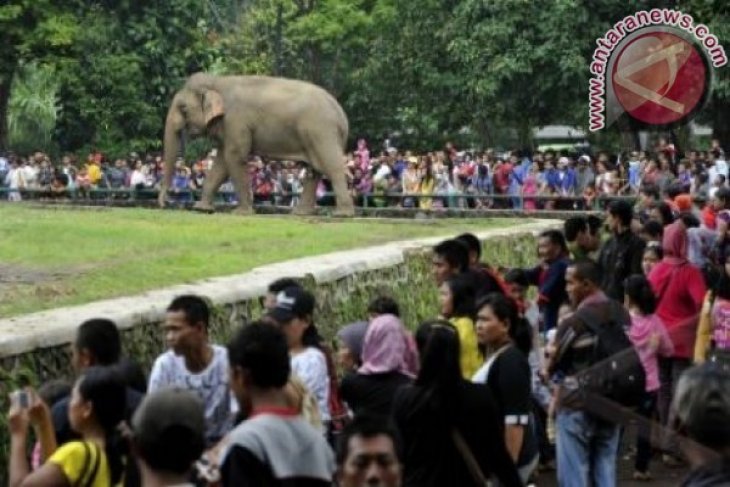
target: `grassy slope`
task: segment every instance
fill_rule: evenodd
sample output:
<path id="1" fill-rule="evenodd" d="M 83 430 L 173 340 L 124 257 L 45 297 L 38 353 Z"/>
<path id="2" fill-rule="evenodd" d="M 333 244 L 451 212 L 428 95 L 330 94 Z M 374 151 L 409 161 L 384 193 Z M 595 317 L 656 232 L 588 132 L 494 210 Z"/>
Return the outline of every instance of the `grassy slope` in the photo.
<path id="1" fill-rule="evenodd" d="M 426 223 L 394 221 L 298 219 L 291 217 L 240 217 L 232 215 L 200 215 L 196 213 L 134 209 L 75 210 L 71 209 L 43 209 L 3 204 L 0 208 L 0 265 L 29 282 L 7 284 L 8 276 L 0 276 L 0 318 L 65 305 L 82 303 L 98 299 L 138 293 L 142 291 L 214 276 L 241 273 L 264 264 L 311 255 L 417 237 L 444 235 L 514 224 L 515 220 L 437 220 Z"/>

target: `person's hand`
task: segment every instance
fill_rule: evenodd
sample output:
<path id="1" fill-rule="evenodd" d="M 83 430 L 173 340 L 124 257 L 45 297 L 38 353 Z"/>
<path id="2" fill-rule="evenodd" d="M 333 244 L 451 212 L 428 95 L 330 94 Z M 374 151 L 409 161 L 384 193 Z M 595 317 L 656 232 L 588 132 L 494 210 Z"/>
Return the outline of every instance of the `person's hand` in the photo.
<path id="1" fill-rule="evenodd" d="M 27 435 L 29 420 L 27 411 L 20 407 L 16 398 L 11 395 L 11 406 L 8 415 L 8 428 L 11 436 L 18 437 Z"/>
<path id="2" fill-rule="evenodd" d="M 32 388 L 28 388 L 27 391 L 30 398 L 30 404 L 27 411 L 30 422 L 35 426 L 38 426 L 50 420 L 51 415 L 49 406 L 44 402 Z"/>

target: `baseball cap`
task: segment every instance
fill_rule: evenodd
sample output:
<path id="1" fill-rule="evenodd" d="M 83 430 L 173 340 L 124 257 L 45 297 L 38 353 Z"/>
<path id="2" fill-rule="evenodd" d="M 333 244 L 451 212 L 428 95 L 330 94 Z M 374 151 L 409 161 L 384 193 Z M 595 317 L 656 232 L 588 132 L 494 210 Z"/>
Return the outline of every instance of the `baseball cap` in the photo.
<path id="1" fill-rule="evenodd" d="M 723 447 L 730 444 L 730 373 L 718 364 L 713 362 L 708 362 L 689 369 L 680 377 L 672 405 L 678 419 L 685 428 L 690 437 L 703 444 L 710 447 Z"/>
<path id="2" fill-rule="evenodd" d="M 164 388 L 147 395 L 141 402 L 132 419 L 132 429 L 135 441 L 148 451 L 151 447 L 160 449 L 171 448 L 176 449 L 185 446 L 178 444 L 181 438 L 185 440 L 184 445 L 199 445 L 200 451 L 190 452 L 190 456 L 194 459 L 201 455 L 205 444 L 205 433 L 206 429 L 203 403 L 197 395 L 188 390 L 177 388 Z"/>
<path id="3" fill-rule="evenodd" d="M 286 323 L 297 317 L 302 317 L 313 314 L 315 302 L 313 295 L 307 291 L 299 287 L 289 287 L 280 292 L 276 297 L 276 302 L 273 308 L 267 315 L 279 323 Z"/>

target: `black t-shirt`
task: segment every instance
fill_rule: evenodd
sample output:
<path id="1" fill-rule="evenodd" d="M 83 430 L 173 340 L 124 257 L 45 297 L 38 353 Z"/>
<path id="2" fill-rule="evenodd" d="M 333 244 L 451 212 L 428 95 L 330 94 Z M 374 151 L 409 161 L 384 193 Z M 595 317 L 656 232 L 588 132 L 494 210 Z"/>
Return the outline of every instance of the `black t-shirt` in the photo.
<path id="1" fill-rule="evenodd" d="M 512 345 L 498 355 L 490 367 L 486 382 L 495 400 L 502 426 L 515 425 L 524 426 L 525 432 L 522 447 L 517 465 L 521 466 L 531 461 L 538 452 L 536 439 L 533 428 L 534 423 L 531 417 L 532 412 L 531 371 L 527 358 L 524 353 Z"/>
<path id="2" fill-rule="evenodd" d="M 475 292 L 475 300 L 478 301 L 483 297 L 493 293 L 504 294 L 502 287 L 497 280 L 487 268 L 483 266 L 479 266 L 470 269 L 464 273 L 471 282 Z"/>
<path id="3" fill-rule="evenodd" d="M 393 399 L 397 390 L 401 387 L 412 382 L 410 378 L 398 372 L 392 372 L 381 374 L 363 374 L 352 372 L 343 377 L 340 387 L 341 397 L 357 416 L 364 412 L 381 416 L 387 416 L 391 413 Z"/>
<path id="4" fill-rule="evenodd" d="M 497 409 L 489 389 L 483 384 L 474 384 L 461 379 L 449 397 L 444 399 L 444 407 L 452 411 L 446 414 L 436 406 L 437 400 L 430 391 L 419 386 L 404 386 L 396 392 L 393 407 L 393 418 L 403 440 L 404 454 L 404 487 L 435 487 L 476 485 L 461 454 L 456 447 L 451 435 L 454 428 L 461 433 L 473 456 L 477 461 L 486 477 L 493 473 L 505 487 L 522 485 L 516 469 L 505 447 Z"/>

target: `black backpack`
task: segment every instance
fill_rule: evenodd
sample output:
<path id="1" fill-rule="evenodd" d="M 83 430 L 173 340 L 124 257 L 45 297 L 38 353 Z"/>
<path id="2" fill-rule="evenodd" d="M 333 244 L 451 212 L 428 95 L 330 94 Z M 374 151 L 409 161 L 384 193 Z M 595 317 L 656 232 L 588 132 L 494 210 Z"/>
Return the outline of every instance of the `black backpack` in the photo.
<path id="1" fill-rule="evenodd" d="M 592 364 L 589 368 L 579 372 L 576 376 L 581 387 L 581 392 L 588 396 L 600 396 L 625 407 L 633 408 L 638 406 L 645 396 L 645 386 L 646 380 L 644 368 L 636 351 L 626 333 L 625 329 L 627 314 L 617 302 L 612 302 L 609 310 L 610 316 L 606 316 L 590 306 L 584 307 L 576 311 L 575 315 L 595 337 Z M 591 404 L 591 397 L 586 397 L 586 404 Z"/>

